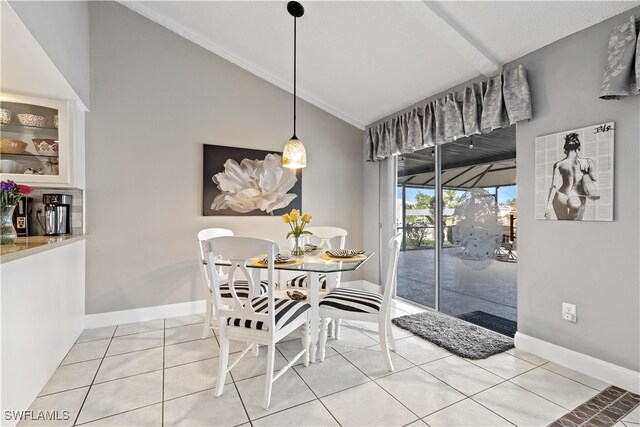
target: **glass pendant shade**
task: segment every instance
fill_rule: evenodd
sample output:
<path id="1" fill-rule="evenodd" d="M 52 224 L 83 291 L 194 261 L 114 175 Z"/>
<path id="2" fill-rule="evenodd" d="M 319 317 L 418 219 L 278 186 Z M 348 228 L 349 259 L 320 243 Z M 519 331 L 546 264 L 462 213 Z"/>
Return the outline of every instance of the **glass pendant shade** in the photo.
<path id="1" fill-rule="evenodd" d="M 300 168 L 306 167 L 307 162 L 306 151 L 304 146 L 302 142 L 294 135 L 286 144 L 283 151 L 282 159 L 282 163 L 283 167 L 295 169 Z"/>

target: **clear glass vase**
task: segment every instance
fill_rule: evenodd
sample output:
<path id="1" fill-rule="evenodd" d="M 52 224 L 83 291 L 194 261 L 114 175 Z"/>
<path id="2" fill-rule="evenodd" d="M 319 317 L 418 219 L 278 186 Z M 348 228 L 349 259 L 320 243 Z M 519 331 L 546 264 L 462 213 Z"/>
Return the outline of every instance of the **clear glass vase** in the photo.
<path id="1" fill-rule="evenodd" d="M 305 240 L 304 236 L 300 235 L 302 236 L 292 236 L 291 239 L 291 251 L 290 251 L 292 256 L 303 256 L 304 254 L 304 248 Z"/>
<path id="2" fill-rule="evenodd" d="M 13 225 L 13 213 L 16 205 L 2 205 L 0 208 L 0 244 L 4 245 L 9 244 L 14 244 L 17 238 L 17 233 Z"/>

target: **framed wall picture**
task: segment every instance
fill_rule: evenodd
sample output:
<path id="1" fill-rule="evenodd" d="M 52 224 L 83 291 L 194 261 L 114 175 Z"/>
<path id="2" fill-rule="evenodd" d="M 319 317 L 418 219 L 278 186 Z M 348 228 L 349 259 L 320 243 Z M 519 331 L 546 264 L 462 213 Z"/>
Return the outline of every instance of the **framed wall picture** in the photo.
<path id="1" fill-rule="evenodd" d="M 277 152 L 213 145 L 203 145 L 203 216 L 254 216 L 267 215 L 279 216 L 295 208 L 302 211 L 302 175 L 301 170 L 282 168 L 282 152 Z"/>
<path id="2" fill-rule="evenodd" d="M 614 169 L 614 122 L 609 122 L 538 137 L 535 141 L 535 219 L 546 220 L 601 221 L 613 221 Z"/>

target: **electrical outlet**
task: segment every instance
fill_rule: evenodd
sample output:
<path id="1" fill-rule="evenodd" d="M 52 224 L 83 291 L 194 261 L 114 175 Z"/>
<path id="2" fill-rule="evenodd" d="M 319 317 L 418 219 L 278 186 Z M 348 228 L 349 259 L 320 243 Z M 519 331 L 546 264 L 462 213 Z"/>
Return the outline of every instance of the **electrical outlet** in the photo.
<path id="1" fill-rule="evenodd" d="M 576 305 L 574 304 L 564 303 L 563 301 L 562 308 L 562 316 L 563 320 L 567 320 L 567 321 L 575 323 L 577 320 L 577 316 Z"/>

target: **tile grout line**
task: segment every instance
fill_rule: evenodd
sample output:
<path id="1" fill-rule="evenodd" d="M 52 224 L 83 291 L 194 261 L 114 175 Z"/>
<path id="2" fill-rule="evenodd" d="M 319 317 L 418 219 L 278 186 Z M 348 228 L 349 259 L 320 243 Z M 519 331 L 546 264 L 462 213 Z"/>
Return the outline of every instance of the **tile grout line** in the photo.
<path id="1" fill-rule="evenodd" d="M 468 395 L 455 387 L 425 370 L 425 372 L 431 375 L 449 387 L 462 394 L 465 398 L 459 401 L 455 402 L 440 409 L 431 413 L 423 418 L 434 414 L 448 407 L 465 400 L 471 400 L 477 403 L 496 415 L 505 420 L 511 424 L 513 423 L 501 415 L 472 398 L 475 396 L 496 387 L 505 383 L 509 381 L 509 379 L 505 379 L 499 376 L 497 376 L 503 380 L 487 388 L 479 391 L 475 393 Z M 424 370 L 420 365 L 419 368 Z"/>
<path id="2" fill-rule="evenodd" d="M 101 367 L 105 357 L 114 338 L 115 333 L 118 327 L 116 327 L 110 340 L 106 348 L 97 370 L 85 395 L 81 405 L 78 411 L 78 413 L 72 425 L 74 426 L 76 425 L 81 414 L 89 394 L 90 393 Z"/>
<path id="3" fill-rule="evenodd" d="M 460 393 L 464 398 L 458 401 L 437 410 L 433 412 L 422 417 L 419 416 L 405 405 L 391 393 L 387 390 L 380 384 L 376 381 L 379 379 L 385 378 L 396 373 L 396 372 L 393 372 L 388 375 L 383 376 L 376 379 L 370 377 L 356 366 L 355 364 L 343 356 L 343 358 L 353 365 L 356 369 L 360 370 L 363 374 L 369 378 L 384 391 L 397 401 L 408 410 L 415 415 L 422 421 L 425 417 L 429 416 L 446 408 L 467 399 L 471 399 L 471 395 L 467 395 L 459 390 L 453 386 L 447 383 L 434 375 L 422 368 L 422 365 L 426 365 L 436 361 L 445 359 L 455 354 L 449 352 L 450 354 L 446 356 L 441 357 L 425 363 L 421 365 L 418 365 L 407 359 L 398 354 L 396 350 L 393 353 L 405 360 L 409 363 L 413 365 L 413 367 L 398 372 L 402 372 L 415 367 L 422 370 L 424 372 L 442 383 L 447 386 Z M 499 383 L 489 388 L 491 388 L 510 380 L 506 379 L 496 374 L 485 369 L 488 372 L 498 377 L 503 380 Z M 513 425 L 510 421 L 488 408 L 487 409 L 506 421 Z M 488 388 L 479 392 L 478 393 L 488 390 Z M 535 366 L 531 369 L 535 369 L 537 366 L 533 365 Z M 403 338 L 409 338 L 408 336 Z M 474 366 L 478 365 L 472 364 Z M 365 333 L 360 331 L 358 332 Z M 483 369 L 482 367 L 478 366 Z"/>
<path id="4" fill-rule="evenodd" d="M 83 426 L 89 423 L 92 423 L 99 420 L 103 420 L 112 417 L 136 411 L 142 409 L 148 408 L 152 406 L 160 404 L 157 402 L 153 403 L 139 407 L 116 413 L 107 415 L 102 417 L 87 421 L 81 424 L 77 424 L 75 425 L 76 427 Z"/>
<path id="5" fill-rule="evenodd" d="M 543 399 L 548 401 L 557 406 L 568 411 L 571 411 L 584 403 L 588 401 L 592 398 L 596 396 L 595 395 L 590 398 L 579 404 L 574 408 L 568 408 L 563 405 L 548 398 L 536 392 L 516 383 L 511 382 L 511 380 L 508 380 L 511 384 L 515 385 Z M 600 393 L 596 390 L 593 390 L 597 392 L 596 395 Z"/>
<path id="6" fill-rule="evenodd" d="M 331 411 L 329 410 L 321 399 L 309 385 L 295 368 L 293 365 L 291 368 L 305 385 L 311 392 L 315 396 L 315 400 L 318 400 L 319 402 L 336 422 L 340 427 L 341 425 L 340 423 Z M 288 361 L 281 350 L 276 347 L 276 349 L 281 355 L 284 359 Z M 300 406 L 314 401 L 312 400 L 308 402 L 304 402 L 292 407 Z M 289 409 L 291 408 L 287 408 L 282 411 Z M 311 364 L 311 362 L 308 363 Z"/>
<path id="7" fill-rule="evenodd" d="M 607 384 L 605 388 L 601 390 L 589 385 L 575 379 L 562 374 L 545 367 L 542 365 L 538 366 L 550 372 L 565 378 L 573 381 L 590 388 L 595 390 L 599 392 L 603 391 L 610 386 L 612 385 L 608 384 Z M 593 378 L 599 381 L 601 381 L 595 378 Z M 584 375 L 588 376 L 589 375 L 583 374 Z"/>
<path id="8" fill-rule="evenodd" d="M 341 354 L 340 354 L 343 358 L 345 360 L 353 366 L 369 379 L 369 380 L 381 389 L 395 400 L 402 406 L 419 419 L 421 419 L 419 415 L 418 415 L 413 411 L 409 408 L 397 398 L 388 391 L 381 385 L 377 383 L 376 379 L 374 379 L 370 377 L 363 371 L 357 366 Z M 401 372 L 403 371 L 398 371 Z M 367 383 L 362 383 L 365 384 Z M 358 384 L 361 385 L 363 384 Z"/>
<path id="9" fill-rule="evenodd" d="M 546 362 L 539 365 L 517 356 L 514 354 L 507 353 L 512 356 L 532 364 L 533 366 L 529 369 L 516 375 L 513 377 L 505 379 L 499 383 L 493 386 L 486 389 L 465 397 L 462 401 L 466 399 L 470 399 L 498 416 L 503 417 L 490 409 L 491 408 L 487 408 L 479 402 L 474 399 L 477 395 L 492 388 L 500 385 L 506 382 L 510 382 L 515 385 L 539 397 L 563 408 L 563 409 L 567 409 L 564 406 L 557 403 L 526 388 L 515 383 L 511 382 L 511 380 L 534 370 L 537 368 L 542 368 L 549 372 L 553 373 L 559 376 L 572 381 L 576 383 L 584 386 L 595 391 L 600 391 L 586 384 L 581 383 L 581 382 L 553 371 L 543 366 Z M 396 400 L 398 400 L 394 395 L 389 392 L 376 381 L 384 378 L 389 375 L 404 371 L 404 369 L 399 371 L 391 372 L 387 375 L 380 377 L 374 379 L 365 373 L 359 368 L 343 354 L 336 352 L 336 356 L 338 355 L 340 356 L 352 365 L 359 371 L 363 373 L 366 377 L 371 380 L 367 382 L 374 382 L 393 398 Z M 164 402 L 164 369 L 167 369 L 165 361 L 166 357 L 165 353 L 167 345 L 166 342 L 166 326 L 163 332 L 163 384 L 163 404 Z M 309 388 L 316 398 L 313 400 L 320 400 L 320 402 L 334 419 L 336 418 L 328 409 L 317 395 L 301 377 L 297 370 L 295 368 L 296 373 L 307 387 Z M 97 371 L 84 399 L 83 403 L 77 416 L 75 421 L 76 423 L 79 418 L 80 413 L 91 389 L 94 384 L 101 384 L 99 383 L 95 383 L 95 379 L 97 378 Z M 253 425 L 252 421 L 248 414 L 241 397 L 239 391 L 236 380 L 231 376 L 232 381 L 237 392 L 241 400 L 246 414 L 250 424 Z M 99 371 L 103 361 L 108 357 L 115 357 L 113 356 L 106 356 L 112 342 L 115 337 L 113 334 L 105 352 L 101 359 L 91 359 L 94 360 L 101 360 L 98 370 Z M 299 403 L 301 404 L 291 406 L 280 411 L 277 411 L 272 414 L 268 414 L 263 417 L 256 418 L 256 420 L 302 405 L 307 403 L 314 402 L 312 400 L 308 402 Z M 405 360 L 409 363 L 410 367 L 406 369 L 410 369 L 413 367 L 417 367 L 422 368 L 421 366 L 416 364 L 401 356 L 397 353 L 393 353 L 397 356 Z M 362 329 L 355 326 L 349 325 L 348 328 L 354 331 L 357 331 L 370 338 Z M 212 358 L 207 358 L 177 365 L 174 366 L 182 366 L 193 363 L 201 362 L 204 360 L 209 360 L 216 357 L 210 357 Z M 478 367 L 494 375 L 496 374 L 483 366 L 477 365 L 471 361 L 467 361 L 471 364 Z M 361 384 L 360 384 L 329 394 L 325 397 L 356 387 L 359 385 L 366 384 L 366 382 Z M 185 343 L 189 342 L 198 341 L 197 339 L 195 340 L 189 340 L 178 343 L 170 344 L 171 345 L 176 345 Z M 430 414 L 425 416 L 426 417 L 442 410 L 451 405 L 448 405 Z M 424 364 L 425 365 L 450 356 L 445 356 L 445 357 L 433 360 Z M 256 375 L 256 376 L 245 378 L 244 377 L 242 381 L 254 378 L 261 375 Z M 436 377 L 435 378 L 439 381 L 446 385 L 451 387 L 450 385 Z M 280 349 L 278 347 L 278 351 L 284 358 L 286 361 L 286 358 Z M 73 364 L 87 362 L 92 360 L 87 360 L 83 361 L 71 363 Z M 135 352 L 149 350 L 153 349 L 151 348 L 147 349 L 143 349 L 134 351 Z M 121 353 L 118 355 L 134 353 L 132 352 L 126 352 L 125 353 Z M 163 406 L 163 424 L 164 422 L 164 404 Z M 379 347 L 379 342 L 378 345 L 373 345 L 370 347 Z M 402 402 L 398 401 L 402 406 L 406 407 Z M 141 408 L 137 408 L 124 412 L 128 412 Z M 218 339 L 214 332 L 213 338 Z M 59 393 L 63 391 L 54 393 L 50 393 L 49 395 Z M 411 413 L 416 414 L 408 408 L 407 408 Z M 363 351 L 368 350 L 366 348 L 362 348 Z M 409 337 L 404 337 L 399 339 L 395 341 L 405 338 Z M 64 391 L 74 390 L 73 389 L 64 390 Z M 419 421 L 423 418 L 418 417 Z M 190 393 L 184 396 L 186 396 L 194 393 Z M 188 325 L 180 325 L 183 326 L 190 326 Z M 428 372 L 429 375 L 434 376 Z M 375 353 L 372 350 L 371 353 Z M 141 375 L 141 373 L 135 375 Z M 128 334 L 131 335 L 136 335 L 134 334 Z M 90 341 L 84 341 L 87 342 L 92 342 Z M 66 365 L 60 365 L 63 366 L 68 366 Z M 456 403 L 455 401 L 452 405 Z M 175 328 L 180 326 L 176 326 Z M 126 335 L 122 335 L 121 337 Z M 501 377 L 499 375 L 496 376 Z"/>
<path id="10" fill-rule="evenodd" d="M 235 389 L 244 411 L 248 421 L 249 422 L 252 427 L 253 425 L 252 420 L 249 414 L 243 399 L 240 392 L 235 378 L 230 369 L 228 373 L 231 378 L 234 389 Z M 255 344 L 258 345 L 258 352 L 259 350 L 259 344 Z M 212 389 L 215 390 L 215 387 Z M 229 357 L 231 354 L 230 352 Z M 216 338 L 217 340 L 217 335 Z M 219 344 L 219 339 L 218 342 Z"/>
<path id="11" fill-rule="evenodd" d="M 317 395 L 300 375 L 293 367 L 299 365 L 295 365 L 290 368 L 294 370 L 300 379 L 315 397 L 316 398 L 305 402 L 302 402 L 286 408 L 252 419 L 249 416 L 247 412 L 247 415 L 252 425 L 254 425 L 252 421 L 256 421 L 285 411 L 317 400 L 324 406 L 320 399 Z M 284 360 L 288 362 L 288 359 L 284 355 L 280 349 L 276 347 L 276 349 L 284 359 Z M 259 376 L 266 375 L 266 374 L 262 374 L 240 380 L 240 382 L 253 378 L 255 378 Z M 332 413 L 325 407 L 332 417 L 335 419 Z M 336 418 L 336 422 L 340 425 L 338 421 Z"/>
<path id="12" fill-rule="evenodd" d="M 251 426 L 253 427 L 252 421 L 240 392 L 233 374 L 229 371 L 228 373 L 231 378 L 232 382 L 242 406 L 248 421 Z M 211 331 L 215 340 L 218 344 L 218 348 L 220 348 L 220 341 L 212 326 L 211 326 Z M 229 352 L 229 356 L 236 353 Z M 215 390 L 215 386 L 210 390 Z M 225 381 L 226 384 L 226 378 Z"/>

